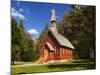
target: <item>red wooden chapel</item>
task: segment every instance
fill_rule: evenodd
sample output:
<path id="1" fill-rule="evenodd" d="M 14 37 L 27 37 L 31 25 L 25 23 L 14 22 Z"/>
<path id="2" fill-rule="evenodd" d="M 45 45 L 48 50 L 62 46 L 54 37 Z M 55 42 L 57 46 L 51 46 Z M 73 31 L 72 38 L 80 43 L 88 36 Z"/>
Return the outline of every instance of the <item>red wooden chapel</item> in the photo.
<path id="1" fill-rule="evenodd" d="M 40 57 L 38 63 L 44 63 L 52 61 L 57 61 L 60 60 L 58 61 L 68 60 L 72 60 L 73 56 L 74 47 L 73 46 L 68 39 L 63 36 L 57 32 L 57 26 L 56 28 L 57 24 L 55 13 L 55 10 L 54 9 L 50 12 L 52 12 L 51 20 L 51 24 L 47 31 L 47 33 L 46 31 L 41 41 L 40 42 L 39 47 Z"/>

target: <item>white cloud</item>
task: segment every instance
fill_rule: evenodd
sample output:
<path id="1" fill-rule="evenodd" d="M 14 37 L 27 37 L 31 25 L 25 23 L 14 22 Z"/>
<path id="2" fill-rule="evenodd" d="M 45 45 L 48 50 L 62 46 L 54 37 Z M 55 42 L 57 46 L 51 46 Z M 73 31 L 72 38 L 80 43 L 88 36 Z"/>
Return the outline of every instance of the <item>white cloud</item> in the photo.
<path id="1" fill-rule="evenodd" d="M 39 32 L 35 29 L 30 29 L 28 32 L 31 34 L 39 34 Z"/>
<path id="2" fill-rule="evenodd" d="M 20 13 L 20 12 L 13 8 L 11 8 L 12 12 L 11 13 L 12 16 L 16 18 L 17 17 L 23 19 L 25 19 L 24 15 Z"/>
<path id="3" fill-rule="evenodd" d="M 17 11 L 13 8 L 11 8 L 12 12 L 13 12 Z"/>
<path id="4" fill-rule="evenodd" d="M 23 12 L 25 10 L 21 8 L 20 7 L 19 12 Z"/>
<path id="5" fill-rule="evenodd" d="M 35 29 L 32 29 L 28 30 L 28 34 L 29 33 L 32 35 L 33 39 L 40 37 L 39 36 L 39 32 Z"/>

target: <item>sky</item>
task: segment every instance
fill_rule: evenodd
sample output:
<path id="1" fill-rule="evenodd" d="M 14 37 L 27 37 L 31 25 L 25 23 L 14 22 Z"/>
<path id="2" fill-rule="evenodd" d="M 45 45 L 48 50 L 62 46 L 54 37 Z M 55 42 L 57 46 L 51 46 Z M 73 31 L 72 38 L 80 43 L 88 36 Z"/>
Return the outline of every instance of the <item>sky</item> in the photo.
<path id="1" fill-rule="evenodd" d="M 30 33 L 30 34 L 34 35 L 34 38 L 38 38 L 38 37 L 45 27 L 46 24 L 48 23 L 50 25 L 51 14 L 51 10 L 54 8 L 56 12 L 56 17 L 57 21 L 61 21 L 61 17 L 63 16 L 64 12 L 69 12 L 71 10 L 70 5 L 66 4 L 49 3 L 35 2 L 32 1 L 32 2 L 21 1 L 17 0 L 12 0 L 11 5 L 11 15 L 13 18 L 14 16 L 18 23 L 21 18 L 22 20 L 23 18 L 24 22 L 25 31 Z"/>

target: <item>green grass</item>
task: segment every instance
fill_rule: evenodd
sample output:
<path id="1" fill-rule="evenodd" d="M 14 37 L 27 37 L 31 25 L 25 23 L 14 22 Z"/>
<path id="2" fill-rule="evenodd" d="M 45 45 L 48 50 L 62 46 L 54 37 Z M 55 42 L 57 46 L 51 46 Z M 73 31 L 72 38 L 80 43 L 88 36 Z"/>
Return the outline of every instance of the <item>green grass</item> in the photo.
<path id="1" fill-rule="evenodd" d="M 91 69 L 95 69 L 94 62 L 86 60 L 75 60 L 73 61 L 60 62 L 56 62 L 44 65 L 33 66 L 19 67 L 13 67 L 12 70 L 12 75 L 15 75 L 19 73 L 37 73 L 50 72 L 54 72 L 67 71 L 80 70 L 86 70 Z"/>
<path id="2" fill-rule="evenodd" d="M 33 62 L 15 62 L 13 66 L 18 65 L 29 64 L 35 63 Z"/>

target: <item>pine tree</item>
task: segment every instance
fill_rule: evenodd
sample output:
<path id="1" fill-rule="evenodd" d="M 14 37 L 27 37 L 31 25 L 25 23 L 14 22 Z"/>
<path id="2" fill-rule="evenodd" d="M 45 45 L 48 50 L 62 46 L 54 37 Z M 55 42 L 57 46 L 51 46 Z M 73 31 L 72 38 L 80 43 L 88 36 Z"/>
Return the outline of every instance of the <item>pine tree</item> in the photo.
<path id="1" fill-rule="evenodd" d="M 12 36 L 11 41 L 11 46 L 12 44 L 11 49 L 11 53 L 12 51 L 11 56 L 11 61 L 13 65 L 16 59 L 17 61 L 17 57 L 19 56 L 19 50 L 20 50 L 19 46 L 18 42 L 19 43 L 18 30 L 17 23 L 15 19 L 13 18 L 12 17 L 11 24 L 11 29 L 12 27 L 11 32 L 11 38 Z"/>
<path id="2" fill-rule="evenodd" d="M 80 6 L 72 6 L 72 11 L 68 12 L 70 13 L 65 13 L 62 19 L 62 28 L 63 29 L 59 30 L 59 32 L 70 40 L 75 47 L 76 48 L 75 50 L 78 55 L 79 58 L 83 58 L 87 59 L 92 57 L 93 58 L 95 57 L 94 53 L 95 55 L 95 16 L 96 18 L 95 13 L 95 6 L 84 6 L 78 5 Z"/>

